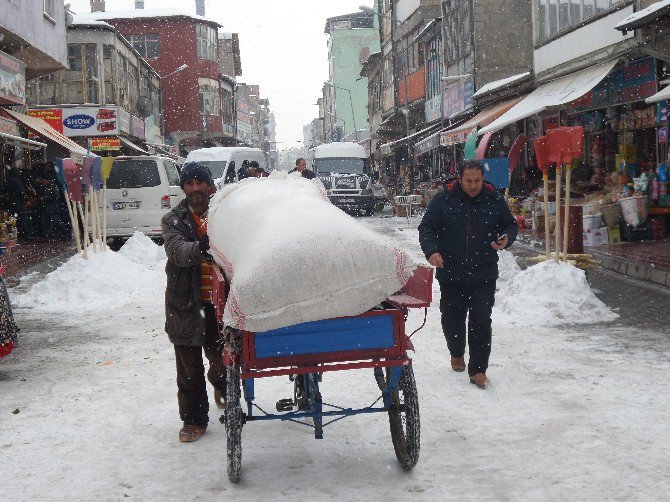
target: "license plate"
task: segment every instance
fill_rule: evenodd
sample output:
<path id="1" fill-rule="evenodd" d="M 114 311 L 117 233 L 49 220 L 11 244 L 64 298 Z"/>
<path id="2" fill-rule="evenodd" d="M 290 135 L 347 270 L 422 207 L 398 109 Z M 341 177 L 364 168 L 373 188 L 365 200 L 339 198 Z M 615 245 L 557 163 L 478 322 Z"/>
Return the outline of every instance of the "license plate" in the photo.
<path id="1" fill-rule="evenodd" d="M 343 203 L 355 203 L 356 201 L 356 199 L 340 199 L 340 202 Z"/>
<path id="2" fill-rule="evenodd" d="M 126 209 L 139 209 L 140 205 L 140 201 L 134 201 L 132 202 L 117 202 L 112 204 L 112 208 L 115 210 Z"/>

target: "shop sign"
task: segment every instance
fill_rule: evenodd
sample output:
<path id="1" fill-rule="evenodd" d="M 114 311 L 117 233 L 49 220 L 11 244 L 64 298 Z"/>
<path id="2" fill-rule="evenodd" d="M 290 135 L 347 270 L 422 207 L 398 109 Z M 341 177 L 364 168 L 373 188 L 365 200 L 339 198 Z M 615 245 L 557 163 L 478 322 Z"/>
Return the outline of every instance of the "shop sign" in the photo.
<path id="1" fill-rule="evenodd" d="M 443 107 L 442 109 L 444 118 L 449 118 L 469 109 L 473 106 L 473 96 L 474 86 L 473 81 L 470 77 L 469 79 L 461 80 L 446 85 L 443 95 Z"/>
<path id="2" fill-rule="evenodd" d="M 138 117 L 131 115 L 131 135 L 142 140 L 146 139 L 146 135 L 145 124 L 144 120 Z"/>
<path id="3" fill-rule="evenodd" d="M 657 103 L 657 114 L 656 123 L 664 123 L 669 121 L 670 117 L 670 104 L 666 99 Z"/>
<path id="4" fill-rule="evenodd" d="M 62 108 L 62 124 L 63 134 L 68 137 L 87 136 L 105 136 L 118 134 L 117 107 L 101 108 L 93 107 Z"/>
<path id="5" fill-rule="evenodd" d="M 28 110 L 28 115 L 33 117 L 38 118 L 43 120 L 54 129 L 63 135 L 63 110 L 59 108 L 54 109 L 34 109 Z"/>
<path id="6" fill-rule="evenodd" d="M 415 144 L 414 149 L 415 156 L 422 155 L 438 147 L 440 143 L 440 134 L 436 133 L 431 136 Z"/>
<path id="7" fill-rule="evenodd" d="M 122 107 L 118 107 L 118 114 L 117 118 L 118 122 L 118 127 L 119 131 L 124 133 L 131 134 L 131 115 L 126 109 Z"/>
<path id="8" fill-rule="evenodd" d="M 121 141 L 119 137 L 105 137 L 103 138 L 93 138 L 89 140 L 90 148 L 91 151 L 100 151 L 113 150 L 117 151 L 121 149 Z"/>
<path id="9" fill-rule="evenodd" d="M 440 120 L 442 116 L 442 99 L 439 94 L 425 102 L 425 120 L 427 124 L 434 121 Z"/>
<path id="10" fill-rule="evenodd" d="M 11 120 L 0 117 L 0 133 L 6 134 L 14 136 L 20 136 L 20 132 L 19 127 L 17 123 Z"/>
<path id="11" fill-rule="evenodd" d="M 656 93 L 658 88 L 658 83 L 656 79 L 656 58 L 648 57 L 633 62 L 611 73 L 589 92 L 579 99 L 570 103 L 569 108 L 577 110 L 600 108 L 613 105 L 640 101 Z"/>
<path id="12" fill-rule="evenodd" d="M 440 142 L 441 146 L 452 146 L 452 145 L 465 143 L 469 135 L 476 132 L 477 128 L 472 128 L 453 132 L 448 131 L 441 134 Z"/>
<path id="13" fill-rule="evenodd" d="M 0 52 L 0 104 L 11 105 L 17 104 L 21 105 L 25 104 L 26 94 L 25 64 L 17 59 L 1 51 Z"/>

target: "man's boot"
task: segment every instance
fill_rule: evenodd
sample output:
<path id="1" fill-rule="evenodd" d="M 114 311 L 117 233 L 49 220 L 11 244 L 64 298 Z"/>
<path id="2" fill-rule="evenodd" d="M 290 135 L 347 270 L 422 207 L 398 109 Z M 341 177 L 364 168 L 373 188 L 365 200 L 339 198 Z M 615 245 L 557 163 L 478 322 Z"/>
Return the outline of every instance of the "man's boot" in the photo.
<path id="1" fill-rule="evenodd" d="M 486 373 L 476 373 L 478 374 L 471 375 L 470 378 L 470 383 L 475 384 L 478 388 L 483 389 L 485 389 L 490 382 L 489 381 L 485 374 Z"/>
<path id="2" fill-rule="evenodd" d="M 464 357 L 457 357 L 451 356 L 451 364 L 452 370 L 458 372 L 462 372 L 465 370 L 466 366 L 465 362 Z"/>

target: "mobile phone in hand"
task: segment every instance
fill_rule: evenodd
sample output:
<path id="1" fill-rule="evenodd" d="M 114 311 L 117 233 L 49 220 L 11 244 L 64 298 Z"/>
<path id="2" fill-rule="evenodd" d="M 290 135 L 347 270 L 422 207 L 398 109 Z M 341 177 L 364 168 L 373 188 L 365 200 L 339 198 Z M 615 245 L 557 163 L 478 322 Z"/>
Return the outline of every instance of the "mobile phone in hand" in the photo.
<path id="1" fill-rule="evenodd" d="M 508 237 L 506 233 L 501 235 L 496 239 L 496 242 L 501 243 L 504 239 Z"/>

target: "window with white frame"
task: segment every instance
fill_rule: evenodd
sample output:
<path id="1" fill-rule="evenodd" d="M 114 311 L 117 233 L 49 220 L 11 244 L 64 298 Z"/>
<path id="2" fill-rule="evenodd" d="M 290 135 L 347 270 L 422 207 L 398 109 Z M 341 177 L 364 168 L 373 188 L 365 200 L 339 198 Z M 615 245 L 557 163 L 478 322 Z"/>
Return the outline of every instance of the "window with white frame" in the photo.
<path id="1" fill-rule="evenodd" d="M 617 5 L 630 0 L 535 0 L 536 14 L 536 42 L 541 43 L 553 37 L 558 34 L 569 30 L 592 17 L 601 15 Z"/>
<path id="2" fill-rule="evenodd" d="M 199 59 L 206 59 L 216 61 L 217 59 L 217 30 L 209 25 L 199 23 L 196 24 L 197 46 L 197 54 Z"/>
<path id="3" fill-rule="evenodd" d="M 205 78 L 199 78 L 199 87 L 200 113 L 203 115 L 211 115 L 220 116 L 219 82 L 213 79 Z"/>

